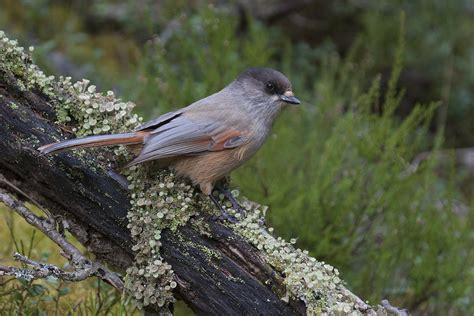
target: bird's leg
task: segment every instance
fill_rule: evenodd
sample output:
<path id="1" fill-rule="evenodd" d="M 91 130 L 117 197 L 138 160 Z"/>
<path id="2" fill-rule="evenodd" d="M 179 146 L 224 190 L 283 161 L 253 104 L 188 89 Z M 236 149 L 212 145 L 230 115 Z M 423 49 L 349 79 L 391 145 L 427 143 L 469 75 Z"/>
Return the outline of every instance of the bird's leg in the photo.
<path id="1" fill-rule="evenodd" d="M 224 195 L 231 203 L 234 210 L 238 212 L 241 216 L 242 218 L 246 216 L 245 210 L 240 206 L 238 202 L 232 194 L 230 190 L 223 185 L 221 184 L 217 184 L 215 188 L 216 188 L 216 190 Z"/>
<path id="2" fill-rule="evenodd" d="M 209 197 L 212 201 L 217 207 L 220 211 L 222 215 L 223 218 L 233 223 L 237 222 L 237 219 L 233 216 L 228 214 L 224 209 L 221 203 L 219 202 L 218 198 L 213 195 L 211 191 L 211 194 L 209 194 Z"/>

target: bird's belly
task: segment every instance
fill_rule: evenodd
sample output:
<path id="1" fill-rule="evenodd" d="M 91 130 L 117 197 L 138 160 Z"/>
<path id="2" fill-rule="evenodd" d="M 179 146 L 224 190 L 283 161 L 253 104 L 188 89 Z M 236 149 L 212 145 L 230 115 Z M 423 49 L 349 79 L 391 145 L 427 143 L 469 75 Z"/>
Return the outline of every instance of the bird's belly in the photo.
<path id="1" fill-rule="evenodd" d="M 176 160 L 173 167 L 177 174 L 182 176 L 189 177 L 195 184 L 214 183 L 229 174 L 233 170 L 240 166 L 251 157 L 252 153 L 238 148 L 214 152 L 208 152 L 193 156 L 183 156 Z"/>

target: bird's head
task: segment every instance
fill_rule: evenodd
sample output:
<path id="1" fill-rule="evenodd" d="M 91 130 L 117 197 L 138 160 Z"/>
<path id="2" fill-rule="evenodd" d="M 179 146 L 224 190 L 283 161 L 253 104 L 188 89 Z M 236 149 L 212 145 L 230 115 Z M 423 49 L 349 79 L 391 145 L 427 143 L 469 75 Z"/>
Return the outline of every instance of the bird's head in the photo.
<path id="1" fill-rule="evenodd" d="M 270 68 L 249 68 L 242 72 L 238 77 L 235 82 L 240 86 L 245 97 L 254 101 L 261 106 L 263 105 L 280 107 L 287 104 L 301 104 L 300 100 L 293 93 L 291 84 L 287 77 L 278 71 Z"/>

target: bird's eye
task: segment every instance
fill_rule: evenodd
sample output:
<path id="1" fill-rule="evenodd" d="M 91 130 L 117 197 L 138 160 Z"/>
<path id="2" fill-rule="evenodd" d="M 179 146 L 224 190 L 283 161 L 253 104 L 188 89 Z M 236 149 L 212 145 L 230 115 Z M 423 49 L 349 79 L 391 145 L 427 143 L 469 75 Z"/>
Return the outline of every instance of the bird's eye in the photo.
<path id="1" fill-rule="evenodd" d="M 269 82 L 268 81 L 265 85 L 265 88 L 269 91 L 274 91 L 275 87 L 273 83 Z"/>

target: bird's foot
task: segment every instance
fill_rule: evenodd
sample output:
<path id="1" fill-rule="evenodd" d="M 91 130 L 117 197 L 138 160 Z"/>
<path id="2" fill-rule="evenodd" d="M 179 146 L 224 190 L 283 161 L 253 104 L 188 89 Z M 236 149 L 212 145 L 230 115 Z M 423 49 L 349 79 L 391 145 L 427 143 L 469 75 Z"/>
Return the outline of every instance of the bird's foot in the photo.
<path id="1" fill-rule="evenodd" d="M 234 216 L 228 213 L 224 208 L 216 196 L 215 196 L 211 193 L 209 196 L 210 198 L 217 207 L 220 210 L 221 214 L 220 216 L 215 216 L 211 217 L 211 220 L 226 220 L 232 223 L 234 223 L 238 222 L 238 219 Z"/>
<path id="2" fill-rule="evenodd" d="M 246 216 L 246 212 L 245 211 L 240 205 L 233 195 L 231 191 L 227 190 L 229 189 L 223 186 L 216 186 L 216 190 L 220 193 L 222 193 L 231 203 L 234 210 L 238 213 L 239 213 L 241 218 L 243 218 Z"/>

